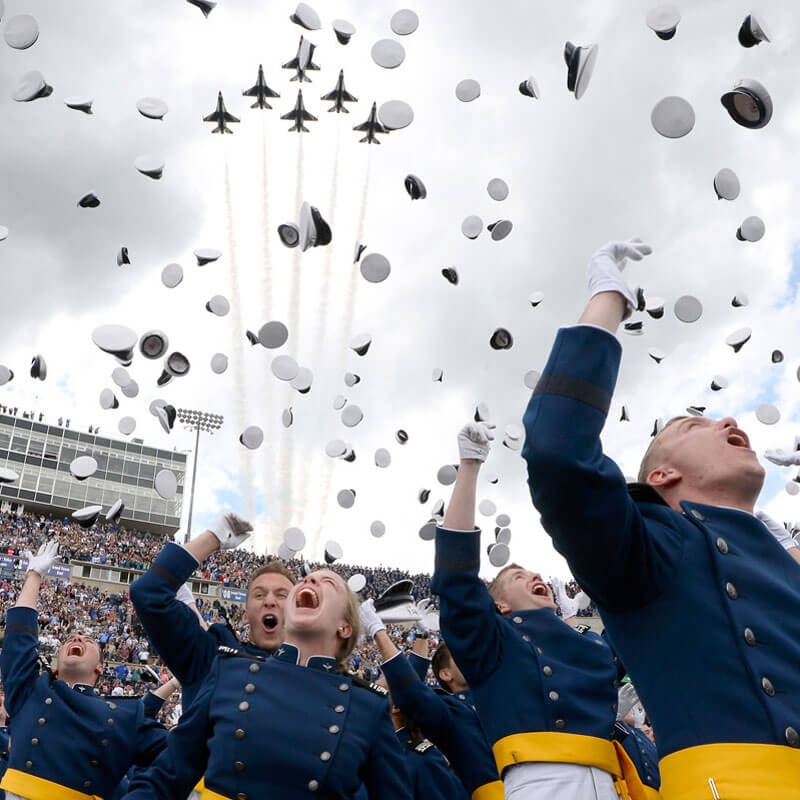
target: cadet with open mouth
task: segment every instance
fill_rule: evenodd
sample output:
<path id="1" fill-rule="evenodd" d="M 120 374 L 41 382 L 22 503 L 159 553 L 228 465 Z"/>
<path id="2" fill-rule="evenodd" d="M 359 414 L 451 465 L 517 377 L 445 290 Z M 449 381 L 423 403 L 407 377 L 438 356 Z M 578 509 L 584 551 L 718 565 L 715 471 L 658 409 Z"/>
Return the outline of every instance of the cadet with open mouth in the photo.
<path id="1" fill-rule="evenodd" d="M 125 800 L 150 800 L 167 797 L 183 798 L 205 772 L 204 800 L 238 799 L 279 800 L 303 797 L 345 800 L 365 790 L 370 800 L 411 800 L 406 772 L 390 718 L 386 692 L 342 671 L 359 635 L 358 600 L 342 578 L 329 569 L 313 572 L 292 588 L 284 605 L 286 639 L 269 659 L 251 648 L 223 648 L 171 737 L 170 748 L 143 774 L 134 779 Z"/>

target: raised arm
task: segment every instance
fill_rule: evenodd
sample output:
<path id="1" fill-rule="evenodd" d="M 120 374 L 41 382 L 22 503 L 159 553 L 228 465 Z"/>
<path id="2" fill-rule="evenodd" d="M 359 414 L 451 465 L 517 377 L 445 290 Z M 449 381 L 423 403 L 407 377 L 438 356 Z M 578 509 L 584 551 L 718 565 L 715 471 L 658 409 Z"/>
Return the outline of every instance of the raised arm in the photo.
<path id="1" fill-rule="evenodd" d="M 612 333 L 634 306 L 634 296 L 619 274 L 627 258 L 639 260 L 651 250 L 640 242 L 610 242 L 592 257 L 588 270 L 591 298 L 578 326 L 559 330 L 549 359 L 524 416 L 526 439 L 522 454 L 527 462 L 530 491 L 543 525 L 585 591 L 600 604 L 617 611 L 641 606 L 659 594 L 674 572 L 679 554 L 668 532 L 656 542 L 648 536 L 640 512 L 628 494 L 625 478 L 615 463 L 603 454 L 600 437 L 611 401 L 621 357 L 621 346 Z"/>
<path id="2" fill-rule="evenodd" d="M 478 684 L 496 669 L 500 659 L 502 642 L 495 605 L 484 582 L 479 578 L 480 558 L 480 532 L 474 526 L 476 489 L 480 466 L 488 455 L 492 430 L 483 423 L 469 423 L 459 434 L 460 463 L 452 497 L 442 527 L 436 531 L 436 561 L 431 590 L 440 597 L 440 616 L 441 632 L 469 684 Z"/>

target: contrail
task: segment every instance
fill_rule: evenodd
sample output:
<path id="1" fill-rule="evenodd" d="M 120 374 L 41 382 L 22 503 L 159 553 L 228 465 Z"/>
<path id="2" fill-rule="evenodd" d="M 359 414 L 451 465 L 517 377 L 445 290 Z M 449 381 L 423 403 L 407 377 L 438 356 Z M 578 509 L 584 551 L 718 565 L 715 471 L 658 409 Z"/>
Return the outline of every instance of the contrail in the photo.
<path id="1" fill-rule="evenodd" d="M 243 335 L 241 304 L 243 298 L 240 285 L 233 222 L 228 157 L 226 149 L 225 156 L 225 193 L 228 248 L 231 266 L 233 323 L 232 336 L 232 349 L 236 427 L 240 433 L 245 428 L 245 385 L 243 371 L 244 356 L 243 351 Z M 240 470 L 244 478 L 243 492 L 249 520 L 254 518 L 253 477 L 250 460 L 243 447 L 239 447 Z"/>
<path id="2" fill-rule="evenodd" d="M 343 336 L 339 344 L 339 362 L 338 373 L 343 374 L 347 354 L 346 350 L 347 344 L 352 334 L 352 327 L 356 303 L 356 299 L 360 270 L 357 264 L 353 263 L 347 293 L 346 305 L 343 316 L 344 321 L 342 330 Z M 315 538 L 315 552 L 319 541 L 320 535 L 327 519 L 327 512 L 331 487 L 334 464 L 333 460 L 329 460 L 325 470 L 325 477 L 321 495 L 321 522 Z M 357 241 L 363 241 L 368 201 L 368 194 L 371 170 L 371 147 L 369 147 L 357 232 Z"/>
<path id="3" fill-rule="evenodd" d="M 293 445 L 290 435 L 284 435 L 285 444 L 282 449 L 281 466 L 281 477 L 282 511 L 280 523 L 282 527 L 286 526 L 293 511 Z M 288 327 L 289 337 L 295 357 L 299 357 L 299 310 L 301 286 L 300 258 L 301 252 L 299 245 L 295 250 L 291 277 L 291 294 Z M 300 132 L 299 137 L 297 160 L 295 208 L 294 213 L 299 214 L 302 197 L 303 171 L 303 136 Z M 287 386 L 287 402 L 291 402 L 292 395 L 294 390 Z"/>

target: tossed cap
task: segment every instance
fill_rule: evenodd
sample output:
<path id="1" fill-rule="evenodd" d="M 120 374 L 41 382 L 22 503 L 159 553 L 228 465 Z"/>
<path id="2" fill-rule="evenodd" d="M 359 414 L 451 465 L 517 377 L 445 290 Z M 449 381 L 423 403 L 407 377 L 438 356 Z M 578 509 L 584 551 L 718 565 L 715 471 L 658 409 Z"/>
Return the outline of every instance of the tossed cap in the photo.
<path id="1" fill-rule="evenodd" d="M 279 321 L 270 321 L 261 326 L 258 333 L 258 340 L 266 349 L 276 349 L 281 347 L 287 342 L 289 333 L 285 324 Z"/>
<path id="2" fill-rule="evenodd" d="M 492 501 L 488 499 L 485 499 L 479 502 L 478 509 L 480 514 L 487 517 L 495 515 L 497 511 L 496 504 Z"/>
<path id="3" fill-rule="evenodd" d="M 649 316 L 654 319 L 659 319 L 663 317 L 664 313 L 664 301 L 662 297 L 655 297 L 648 298 L 645 305 L 645 309 Z"/>
<path id="4" fill-rule="evenodd" d="M 116 260 L 118 266 L 127 265 L 131 264 L 129 256 L 128 248 L 123 246 L 119 250 L 117 255 Z"/>
<path id="5" fill-rule="evenodd" d="M 409 173 L 404 180 L 404 185 L 407 192 L 412 200 L 423 199 L 427 198 L 427 190 L 422 180 L 417 176 Z"/>
<path id="6" fill-rule="evenodd" d="M 626 421 L 630 421 L 630 417 L 629 412 L 627 406 L 623 404 L 621 408 L 620 422 Z"/>
<path id="7" fill-rule="evenodd" d="M 378 448 L 375 453 L 374 458 L 376 466 L 380 468 L 386 468 L 390 466 L 391 462 L 391 454 L 386 448 Z"/>
<path id="8" fill-rule="evenodd" d="M 506 328 L 499 328 L 495 330 L 490 338 L 490 345 L 492 349 L 499 350 L 508 350 L 512 348 L 513 344 L 513 336 Z"/>
<path id="9" fill-rule="evenodd" d="M 391 271 L 391 266 L 389 260 L 381 254 L 377 253 L 370 253 L 361 260 L 360 267 L 361 273 L 365 280 L 372 283 L 379 283 L 384 281 L 389 275 Z"/>
<path id="10" fill-rule="evenodd" d="M 393 14 L 390 20 L 391 31 L 397 35 L 408 35 L 413 33 L 417 30 L 419 23 L 418 15 L 412 10 L 408 9 L 401 9 Z"/>
<path id="11" fill-rule="evenodd" d="M 133 433 L 136 427 L 136 419 L 130 416 L 123 416 L 118 423 L 118 429 L 121 434 L 126 436 Z"/>
<path id="12" fill-rule="evenodd" d="M 525 373 L 524 378 L 524 385 L 529 389 L 534 390 L 542 374 L 537 370 L 530 370 Z"/>
<path id="13" fill-rule="evenodd" d="M 332 24 L 336 37 L 340 44 L 344 45 L 348 44 L 351 37 L 356 33 L 356 27 L 346 20 L 340 19 L 335 19 Z"/>
<path id="14" fill-rule="evenodd" d="M 736 232 L 736 236 L 739 241 L 757 242 L 764 236 L 765 230 L 765 225 L 762 219 L 756 216 L 750 216 L 744 220 Z"/>
<path id="15" fill-rule="evenodd" d="M 393 100 L 383 103 L 378 110 L 378 117 L 383 126 L 389 131 L 398 130 L 408 127 L 414 121 L 414 113 L 412 107 L 406 102 L 399 100 Z"/>
<path id="16" fill-rule="evenodd" d="M 31 14 L 19 14 L 9 18 L 6 23 L 4 34 L 5 41 L 11 47 L 18 50 L 23 50 L 29 48 L 37 41 L 39 34 L 39 26 L 37 21 Z"/>
<path id="17" fill-rule="evenodd" d="M 343 551 L 341 545 L 337 542 L 333 540 L 330 540 L 325 543 L 324 557 L 327 564 L 332 564 L 343 556 Z"/>
<path id="18" fill-rule="evenodd" d="M 748 306 L 749 302 L 748 296 L 744 293 L 738 293 L 732 298 L 731 305 L 736 308 Z"/>
<path id="19" fill-rule="evenodd" d="M 12 470 L 4 467 L 0 467 L 0 484 L 12 483 L 17 481 L 19 479 L 19 475 Z"/>
<path id="20" fill-rule="evenodd" d="M 733 348 L 735 354 L 739 352 L 739 350 L 751 339 L 752 331 L 748 326 L 735 331 L 727 337 L 725 341 L 727 345 Z"/>
<path id="21" fill-rule="evenodd" d="M 70 463 L 70 472 L 75 479 L 81 481 L 85 480 L 93 475 L 98 470 L 98 462 L 91 456 L 79 456 Z"/>
<path id="22" fill-rule="evenodd" d="M 291 381 L 296 377 L 299 370 L 299 366 L 295 360 L 289 356 L 285 355 L 279 355 L 274 358 L 271 363 L 271 372 L 279 379 L 285 381 Z"/>
<path id="23" fill-rule="evenodd" d="M 77 206 L 84 208 L 94 208 L 98 207 L 101 203 L 100 199 L 93 193 L 88 193 L 83 196 L 79 200 Z"/>
<path id="24" fill-rule="evenodd" d="M 479 97 L 481 93 L 481 88 L 479 82 L 473 79 L 463 79 L 456 85 L 455 92 L 457 99 L 464 103 L 473 101 Z"/>
<path id="25" fill-rule="evenodd" d="M 342 489 L 337 494 L 337 502 L 339 506 L 345 509 L 349 509 L 355 504 L 356 492 L 351 489 Z"/>
<path id="26" fill-rule="evenodd" d="M 177 479 L 174 473 L 167 469 L 163 469 L 155 474 L 154 487 L 156 492 L 163 500 L 170 500 L 176 497 L 178 485 Z"/>
<path id="27" fill-rule="evenodd" d="M 333 409 L 339 411 L 345 406 L 347 402 L 347 398 L 343 395 L 339 394 L 334 398 L 333 405 Z"/>
<path id="28" fill-rule="evenodd" d="M 281 420 L 283 427 L 288 429 L 293 423 L 293 412 L 291 406 L 282 411 Z"/>
<path id="29" fill-rule="evenodd" d="M 755 415 L 759 422 L 768 425 L 776 424 L 780 419 L 780 413 L 777 407 L 770 403 L 762 403 L 756 408 Z"/>
<path id="30" fill-rule="evenodd" d="M 179 285 L 183 279 L 183 269 L 178 263 L 170 263 L 163 268 L 161 275 L 162 283 L 168 288 L 172 289 Z"/>
<path id="31" fill-rule="evenodd" d="M 511 521 L 509 514 L 502 513 L 497 516 L 496 521 L 497 526 L 501 528 L 506 528 L 510 525 Z"/>
<path id="32" fill-rule="evenodd" d="M 102 511 L 102 506 L 98 505 L 90 505 L 73 512 L 71 516 L 80 526 L 87 529 L 94 525 Z"/>
<path id="33" fill-rule="evenodd" d="M 752 13 L 746 16 L 741 25 L 738 34 L 738 38 L 740 43 L 743 47 L 748 48 L 758 45 L 762 42 L 769 42 L 771 41 L 762 22 Z"/>
<path id="34" fill-rule="evenodd" d="M 544 293 L 541 291 L 535 291 L 530 294 L 528 298 L 529 302 L 532 307 L 536 307 L 543 301 L 544 297 Z"/>
<path id="35" fill-rule="evenodd" d="M 714 179 L 714 189 L 718 199 L 725 199 L 731 201 L 735 200 L 739 196 L 741 188 L 739 179 L 735 172 L 728 168 L 722 168 L 716 175 Z"/>
<path id="36" fill-rule="evenodd" d="M 363 419 L 363 413 L 360 407 L 354 404 L 349 404 L 341 411 L 341 420 L 344 425 L 351 428 L 357 426 Z"/>
<path id="37" fill-rule="evenodd" d="M 784 358 L 783 352 L 777 349 L 772 351 L 771 358 L 772 363 L 775 364 L 783 362 Z"/>
<path id="38" fill-rule="evenodd" d="M 384 523 L 380 520 L 376 520 L 371 523 L 370 528 L 370 532 L 373 537 L 379 538 L 383 536 L 386 531 L 386 527 Z"/>
<path id="39" fill-rule="evenodd" d="M 222 353 L 217 353 L 212 356 L 211 363 L 211 369 L 216 374 L 222 374 L 227 370 L 229 361 L 227 356 Z"/>
<path id="40" fill-rule="evenodd" d="M 648 354 L 658 365 L 667 355 L 661 350 L 657 348 L 651 348 L 648 350 Z"/>
<path id="41" fill-rule="evenodd" d="M 226 316 L 230 310 L 230 303 L 223 295 L 214 295 L 205 305 L 206 310 L 217 316 Z"/>
<path id="42" fill-rule="evenodd" d="M 301 207 L 299 225 L 299 246 L 303 252 L 312 247 L 328 245 L 332 240 L 332 231 L 318 209 L 305 201 Z"/>
<path id="43" fill-rule="evenodd" d="M 492 240 L 497 241 L 505 239 L 510 233 L 513 227 L 512 221 L 508 220 L 502 219 L 488 225 L 487 224 L 487 229 L 491 234 Z"/>
<path id="44" fill-rule="evenodd" d="M 489 545 L 488 550 L 487 549 L 490 564 L 495 567 L 502 567 L 507 563 L 510 557 L 510 551 L 508 545 L 504 543 L 494 543 Z"/>
<path id="45" fill-rule="evenodd" d="M 403 445 L 407 443 L 409 439 L 408 433 L 403 429 L 398 429 L 395 434 L 396 441 L 400 444 Z"/>
<path id="46" fill-rule="evenodd" d="M 137 109 L 141 115 L 151 119 L 161 120 L 168 112 L 168 106 L 162 99 L 154 97 L 144 97 L 137 100 L 136 105 Z"/>
<path id="47" fill-rule="evenodd" d="M 302 394 L 308 393 L 313 383 L 313 374 L 311 370 L 305 367 L 299 367 L 297 374 L 291 381 L 290 384 L 292 388 Z"/>
<path id="48" fill-rule="evenodd" d="M 145 358 L 152 359 L 157 359 L 163 356 L 166 352 L 168 348 L 168 338 L 164 332 L 157 330 L 152 330 L 143 334 L 139 341 L 139 348 L 140 352 Z"/>
<path id="49" fill-rule="evenodd" d="M 519 92 L 525 96 L 537 99 L 541 97 L 540 89 L 536 80 L 532 75 L 525 79 L 526 80 L 521 81 L 518 88 Z"/>
<path id="50" fill-rule="evenodd" d="M 490 411 L 488 405 L 481 400 L 475 407 L 473 415 L 474 422 L 485 422 L 490 420 Z"/>
<path id="51" fill-rule="evenodd" d="M 585 93 L 594 70 L 599 50 L 596 44 L 585 46 L 577 46 L 567 40 L 564 49 L 564 58 L 568 68 L 567 81 L 568 91 L 573 92 L 576 100 L 580 99 Z"/>
<path id="52" fill-rule="evenodd" d="M 418 500 L 420 504 L 425 504 L 428 500 L 430 496 L 430 490 L 422 488 L 418 493 Z"/>
<path id="53" fill-rule="evenodd" d="M 47 84 L 41 72 L 35 70 L 24 73 L 19 80 L 12 94 L 12 99 L 18 102 L 28 102 L 37 99 L 47 97 L 52 94 L 53 88 Z"/>
<path id="54" fill-rule="evenodd" d="M 678 298 L 675 302 L 673 310 L 676 318 L 685 323 L 691 323 L 695 322 L 702 316 L 703 310 L 702 304 L 696 297 L 689 295 L 685 295 Z"/>
<path id="55" fill-rule="evenodd" d="M 431 519 L 420 528 L 418 532 L 418 537 L 424 541 L 432 541 L 435 537 L 437 524 L 435 520 Z"/>
<path id="56" fill-rule="evenodd" d="M 100 405 L 103 410 L 115 409 L 119 407 L 119 402 L 111 389 L 103 389 L 100 394 Z"/>
<path id="57" fill-rule="evenodd" d="M 649 10 L 646 17 L 646 23 L 656 34 L 661 40 L 669 40 L 673 38 L 681 18 L 680 12 L 676 6 L 671 4 L 661 4 Z"/>
<path id="58" fill-rule="evenodd" d="M 360 592 L 366 587 L 367 579 L 362 573 L 355 573 L 348 578 L 347 583 L 349 589 L 354 593 Z"/>
<path id="59" fill-rule="evenodd" d="M 293 248 L 299 244 L 300 240 L 300 231 L 298 225 L 292 222 L 289 222 L 278 225 L 278 234 L 281 241 L 286 247 Z"/>
<path id="60" fill-rule="evenodd" d="M 357 240 L 355 245 L 353 263 L 358 263 L 363 253 L 368 247 L 360 241 Z"/>
<path id="61" fill-rule="evenodd" d="M 306 538 L 302 530 L 296 527 L 290 527 L 285 530 L 283 538 L 283 541 L 286 546 L 294 552 L 300 552 L 306 547 Z"/>
<path id="62" fill-rule="evenodd" d="M 507 527 L 503 527 L 496 530 L 495 538 L 497 544 L 502 544 L 509 545 L 511 538 L 511 530 Z"/>
<path id="63" fill-rule="evenodd" d="M 346 372 L 344 378 L 344 382 L 347 387 L 352 387 L 360 383 L 361 379 L 359 375 L 350 372 Z"/>
<path id="64" fill-rule="evenodd" d="M 721 102 L 736 123 L 746 128 L 757 129 L 765 127 L 770 121 L 773 111 L 773 105 L 771 97 L 766 88 L 759 82 L 753 79 L 745 79 L 735 84 L 732 90 L 722 94 Z"/>
<path id="65" fill-rule="evenodd" d="M 483 223 L 480 217 L 472 215 L 465 218 L 462 223 L 461 229 L 463 234 L 469 239 L 473 240 L 477 238 L 483 229 Z"/>
<path id="66" fill-rule="evenodd" d="M 64 98 L 64 102 L 67 107 L 71 109 L 80 111 L 86 114 L 92 114 L 93 98 L 82 95 L 75 95 Z"/>
<path id="67" fill-rule="evenodd" d="M 422 617 L 415 605 L 413 594 L 413 582 L 409 579 L 403 579 L 393 584 L 374 600 L 374 607 L 383 622 L 396 622 L 394 623 L 416 621 Z"/>
<path id="68" fill-rule="evenodd" d="M 291 21 L 299 25 L 307 30 L 318 30 L 322 27 L 319 16 L 315 10 L 305 3 L 301 2 L 297 6 L 294 12 L 290 17 Z"/>
<path id="69" fill-rule="evenodd" d="M 134 349 L 138 338 L 133 330 L 124 326 L 111 324 L 95 328 L 92 334 L 92 340 L 97 347 L 104 352 L 114 356 L 123 366 L 128 366 L 132 362 Z"/>
<path id="70" fill-rule="evenodd" d="M 457 475 L 457 468 L 453 465 L 447 464 L 440 468 L 437 473 L 437 479 L 439 483 L 446 486 L 451 485 L 456 481 Z"/>
<path id="71" fill-rule="evenodd" d="M 173 428 L 177 415 L 175 407 L 169 404 L 163 404 L 165 405 L 156 407 L 155 414 L 164 431 L 169 434 Z"/>
<path id="72" fill-rule="evenodd" d="M 123 395 L 124 395 L 128 398 L 133 398 L 138 396 L 139 390 L 139 384 L 134 380 L 132 379 L 125 384 L 125 385 L 121 387 Z"/>
<path id="73" fill-rule="evenodd" d="M 668 96 L 659 101 L 651 111 L 651 124 L 656 131 L 666 138 L 676 139 L 687 135 L 694 128 L 696 116 L 691 104 L 683 98 L 675 96 Z"/>
<path id="74" fill-rule="evenodd" d="M 142 155 L 137 158 L 134 163 L 135 168 L 142 174 L 153 179 L 157 180 L 162 177 L 165 166 L 165 162 L 164 158 L 156 155 Z"/>
<path id="75" fill-rule="evenodd" d="M 402 44 L 392 39 L 383 39 L 376 42 L 371 49 L 371 56 L 373 60 L 377 65 L 387 69 L 392 69 L 401 65 L 405 58 L 405 50 Z"/>
<path id="76" fill-rule="evenodd" d="M 727 379 L 723 376 L 719 375 L 715 375 L 712 379 L 710 386 L 712 391 L 719 391 L 728 387 L 729 384 Z"/>
<path id="77" fill-rule="evenodd" d="M 344 441 L 339 439 L 329 441 L 326 445 L 325 450 L 327 456 L 333 458 L 340 458 L 346 454 L 348 447 Z"/>
<path id="78" fill-rule="evenodd" d="M 353 350 L 360 356 L 366 356 L 372 342 L 372 338 L 370 334 L 363 333 L 365 334 L 359 334 L 351 338 L 349 346 Z"/>
<path id="79" fill-rule="evenodd" d="M 262 429 L 257 426 L 249 426 L 240 434 L 239 439 L 240 443 L 248 449 L 257 449 L 263 442 L 264 437 Z"/>
<path id="80" fill-rule="evenodd" d="M 499 178 L 492 178 L 487 185 L 487 192 L 492 199 L 498 201 L 504 201 L 508 196 L 509 192 L 509 188 L 506 182 Z"/>
<path id="81" fill-rule="evenodd" d="M 212 248 L 200 248 L 193 250 L 198 266 L 203 266 L 209 263 L 212 263 L 218 260 L 222 254 L 218 249 Z"/>
<path id="82" fill-rule="evenodd" d="M 459 276 L 457 270 L 453 267 L 446 267 L 441 270 L 441 273 L 448 282 L 453 285 L 458 285 L 459 281 Z"/>
<path id="83" fill-rule="evenodd" d="M 432 382 L 442 382 L 443 376 L 443 369 L 437 367 L 432 370 Z"/>
<path id="84" fill-rule="evenodd" d="M 114 502 L 105 516 L 105 520 L 114 524 L 118 524 L 124 511 L 125 507 L 123 500 L 119 499 Z"/>
<path id="85" fill-rule="evenodd" d="M 41 354 L 38 354 L 33 357 L 30 370 L 30 374 L 32 378 L 44 381 L 47 376 L 47 368 L 45 360 Z"/>

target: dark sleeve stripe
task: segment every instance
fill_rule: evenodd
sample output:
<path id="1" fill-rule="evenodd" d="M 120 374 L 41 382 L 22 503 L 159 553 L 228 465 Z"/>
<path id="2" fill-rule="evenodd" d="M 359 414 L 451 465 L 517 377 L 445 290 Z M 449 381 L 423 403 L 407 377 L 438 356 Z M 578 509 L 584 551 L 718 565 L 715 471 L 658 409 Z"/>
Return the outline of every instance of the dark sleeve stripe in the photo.
<path id="1" fill-rule="evenodd" d="M 560 396 L 580 401 L 601 411 L 604 415 L 608 414 L 611 401 L 611 395 L 596 385 L 581 379 L 557 375 L 543 375 L 539 380 L 533 392 L 534 396 L 546 394 Z"/>
<path id="2" fill-rule="evenodd" d="M 165 568 L 158 564 L 153 563 L 150 568 L 152 572 L 168 582 L 176 591 L 183 585 L 183 581 L 180 580 Z"/>
<path id="3" fill-rule="evenodd" d="M 451 559 L 440 556 L 435 559 L 435 568 L 437 571 L 442 569 L 446 570 L 459 572 L 479 570 L 480 566 L 479 561 L 473 560 L 461 560 Z"/>
<path id="4" fill-rule="evenodd" d="M 6 634 L 11 633 L 25 633 L 30 634 L 34 636 L 38 636 L 38 632 L 37 628 L 31 626 L 19 625 L 12 625 L 5 628 Z"/>

